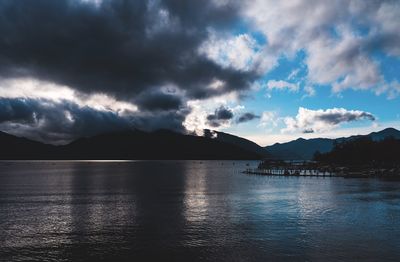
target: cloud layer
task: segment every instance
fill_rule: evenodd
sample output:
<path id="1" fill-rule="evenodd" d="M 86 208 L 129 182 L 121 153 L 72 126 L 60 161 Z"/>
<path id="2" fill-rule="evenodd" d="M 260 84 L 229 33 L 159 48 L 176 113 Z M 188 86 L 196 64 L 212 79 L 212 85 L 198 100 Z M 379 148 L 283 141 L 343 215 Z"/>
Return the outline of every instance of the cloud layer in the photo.
<path id="1" fill-rule="evenodd" d="M 261 117 L 255 114 L 250 112 L 247 112 L 243 114 L 237 119 L 237 123 L 242 123 L 250 121 L 255 119 L 259 119 Z"/>
<path id="2" fill-rule="evenodd" d="M 278 90 L 282 90 L 286 89 L 292 92 L 295 92 L 299 90 L 299 85 L 294 83 L 287 82 L 282 80 L 269 80 L 267 84 L 267 88 L 270 92 L 271 91 L 275 89 Z"/>
<path id="3" fill-rule="evenodd" d="M 234 116 L 233 112 L 230 109 L 223 106 L 222 106 L 218 108 L 217 108 L 214 113 L 208 115 L 207 117 L 207 121 L 210 126 L 215 128 L 228 123 Z"/>
<path id="4" fill-rule="evenodd" d="M 123 0 L 84 1 L 74 0 L 6 1 L 0 2 L 0 77 L 2 90 L 0 97 L 14 100 L 7 100 L 9 104 L 17 105 L 27 97 L 26 108 L 31 110 L 31 116 L 34 112 L 41 111 L 40 117 L 52 113 L 38 108 L 45 99 L 52 103 L 52 110 L 58 112 L 69 110 L 72 104 L 86 110 L 90 108 L 103 113 L 119 115 L 113 105 L 121 105 L 130 109 L 130 126 L 138 128 L 167 128 L 177 130 L 184 130 L 182 123 L 190 110 L 186 103 L 191 100 L 205 99 L 233 92 L 247 91 L 257 75 L 250 70 L 244 71 L 234 67 L 227 67 L 214 61 L 199 51 L 202 44 L 209 39 L 210 29 L 216 32 L 223 31 L 230 27 L 238 18 L 238 5 L 233 2 L 221 3 L 217 1 L 192 1 L 185 3 L 174 0 L 129 1 Z M 12 119 L 14 115 L 8 114 L 7 121 L 0 119 L 3 130 L 14 130 L 14 133 L 22 132 L 18 118 Z M 32 129 L 50 132 L 46 127 L 31 124 Z M 66 91 L 68 103 L 62 99 L 57 90 Z M 24 85 L 17 96 L 13 87 Z M 34 86 L 27 84 L 26 78 L 40 84 Z M 84 103 L 93 97 L 105 99 Z M 47 95 L 46 91 L 51 89 L 54 95 Z M 46 119 L 46 124 L 52 120 L 50 114 Z M 46 83 L 45 88 L 41 87 L 41 83 Z M 111 106 L 107 101 L 114 101 Z"/>
<path id="5" fill-rule="evenodd" d="M 149 88 L 157 88 L 167 85 L 174 85 L 183 90 L 187 98 L 201 98 L 223 93 L 228 91 L 246 89 L 253 76 L 250 72 L 241 72 L 220 66 L 198 53 L 198 48 L 208 35 L 207 28 L 217 28 L 229 25 L 235 17 L 236 10 L 234 4 L 217 5 L 210 1 L 203 3 L 192 2 L 185 4 L 175 0 L 155 1 L 102 1 L 97 5 L 75 0 L 42 0 L 33 2 L 1 1 L 0 8 L 0 75 L 10 77 L 32 76 L 36 78 L 72 87 L 84 93 L 101 92 L 116 96 L 120 99 L 132 99 Z M 218 90 L 206 88 L 215 79 L 221 80 L 223 84 Z M 154 98 L 159 102 L 160 96 Z"/>
<path id="6" fill-rule="evenodd" d="M 68 101 L 64 101 L 57 103 L 50 100 L 36 99 L 16 99 L 0 98 L 0 127 L 2 130 L 33 139 L 46 142 L 50 141 L 54 143 L 61 144 L 69 141 L 80 136 L 88 136 L 104 132 L 109 132 L 129 128 L 130 124 L 128 118 L 110 111 L 101 111 L 88 107 L 81 107 Z"/>
<path id="7" fill-rule="evenodd" d="M 284 120 L 286 127 L 283 131 L 286 132 L 300 132 L 304 133 L 325 132 L 330 130 L 338 126 L 343 123 L 352 122 L 362 120 L 376 121 L 375 116 L 368 112 L 361 111 L 357 110 L 347 110 L 343 108 L 335 108 L 323 110 L 312 110 L 300 107 L 298 113 L 296 117 L 286 117 Z"/>
<path id="8" fill-rule="evenodd" d="M 312 0 L 281 1 L 265 0 L 244 1 L 230 0 L 189 1 L 167 0 L 132 1 L 124 0 L 49 0 L 27 1 L 4 0 L 0 2 L 0 96 L 1 102 L 0 129 L 54 142 L 99 132 L 124 128 L 158 129 L 165 128 L 181 131 L 203 128 L 222 128 L 260 118 L 260 125 L 264 127 L 271 116 L 268 112 L 260 115 L 264 108 L 255 113 L 244 112 L 241 102 L 256 85 L 265 81 L 267 90 L 290 90 L 294 96 L 300 89 L 306 93 L 303 97 L 315 96 L 318 86 L 329 86 L 336 94 L 348 89 L 370 90 L 376 94 L 396 98 L 400 93 L 398 79 L 387 79 L 381 68 L 380 57 L 400 57 L 400 5 L 399 1 L 385 0 L 381 1 L 343 0 L 334 1 Z M 313 110 L 302 108 L 297 116 L 286 120 L 287 131 L 318 132 L 335 127 L 343 123 L 363 119 L 373 120 L 373 116 L 367 112 L 341 109 Z M 293 60 L 299 53 L 304 54 L 299 64 L 286 79 L 268 77 L 268 73 L 284 59 Z M 95 128 L 85 127 L 88 122 Z M 63 120 L 56 124 L 58 118 Z"/>
<path id="9" fill-rule="evenodd" d="M 307 79 L 310 84 L 317 85 L 330 85 L 335 93 L 347 89 L 367 89 L 376 92 L 383 89 L 380 87 L 386 85 L 386 81 L 380 69 L 379 62 L 375 59 L 377 50 L 388 56 L 400 56 L 400 20 L 395 18 L 400 16 L 400 2 L 389 0 L 380 1 L 344 0 L 333 1 L 313 0 L 283 1 L 263 0 L 245 1 L 243 12 L 256 29 L 261 31 L 268 41 L 264 49 L 265 55 L 277 59 L 281 56 L 292 57 L 299 52 L 305 52 L 306 56 L 304 61 L 308 71 Z M 391 92 L 388 85 L 385 91 Z"/>

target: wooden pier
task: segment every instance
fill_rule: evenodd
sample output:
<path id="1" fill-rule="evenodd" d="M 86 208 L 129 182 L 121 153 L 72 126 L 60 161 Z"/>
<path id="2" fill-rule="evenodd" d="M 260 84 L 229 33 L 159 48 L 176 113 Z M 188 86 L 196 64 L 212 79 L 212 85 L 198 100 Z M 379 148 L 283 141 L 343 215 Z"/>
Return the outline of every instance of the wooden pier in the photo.
<path id="1" fill-rule="evenodd" d="M 396 179 L 400 180 L 400 167 L 385 167 L 363 166 L 336 166 L 319 163 L 315 161 L 294 161 L 272 160 L 265 160 L 258 164 L 258 168 L 247 168 L 243 173 L 251 175 L 273 176 L 296 177 L 332 177 L 355 178 L 381 178 Z"/>
<path id="2" fill-rule="evenodd" d="M 296 177 L 343 177 L 343 175 L 341 174 L 325 171 L 320 170 L 302 169 L 268 169 L 252 168 L 248 168 L 242 173 L 253 175 L 275 176 Z"/>

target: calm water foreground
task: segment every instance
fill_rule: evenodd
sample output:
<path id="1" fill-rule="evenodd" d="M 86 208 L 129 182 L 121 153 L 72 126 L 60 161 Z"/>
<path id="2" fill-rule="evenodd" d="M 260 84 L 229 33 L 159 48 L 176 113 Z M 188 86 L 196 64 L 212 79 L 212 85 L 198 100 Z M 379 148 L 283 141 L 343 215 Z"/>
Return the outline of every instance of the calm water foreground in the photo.
<path id="1" fill-rule="evenodd" d="M 248 166 L 256 166 L 257 162 L 239 161 L 139 161 L 135 162 L 0 162 L 0 261 L 126 261 L 148 261 L 157 259 L 164 261 L 375 261 L 400 261 L 400 183 L 366 179 L 275 177 L 250 176 L 240 173 Z"/>

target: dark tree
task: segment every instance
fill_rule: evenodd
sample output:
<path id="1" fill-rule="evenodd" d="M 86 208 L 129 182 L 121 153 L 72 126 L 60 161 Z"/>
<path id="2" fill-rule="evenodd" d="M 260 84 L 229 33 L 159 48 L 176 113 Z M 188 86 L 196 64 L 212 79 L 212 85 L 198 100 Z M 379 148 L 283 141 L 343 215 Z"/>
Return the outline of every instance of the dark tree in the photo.
<path id="1" fill-rule="evenodd" d="M 400 141 L 391 137 L 379 141 L 375 141 L 367 137 L 362 137 L 335 144 L 334 149 L 330 152 L 322 154 L 316 152 L 314 156 L 314 160 L 321 162 L 332 164 L 347 165 L 363 165 L 376 166 L 400 164 Z"/>

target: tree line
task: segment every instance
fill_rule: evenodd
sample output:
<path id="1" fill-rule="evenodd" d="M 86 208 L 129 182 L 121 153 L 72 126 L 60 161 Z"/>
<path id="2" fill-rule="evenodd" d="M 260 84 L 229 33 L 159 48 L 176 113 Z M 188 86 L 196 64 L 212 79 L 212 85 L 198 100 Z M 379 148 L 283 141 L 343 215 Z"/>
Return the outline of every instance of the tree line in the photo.
<path id="1" fill-rule="evenodd" d="M 400 163 L 400 140 L 390 137 L 382 140 L 376 141 L 369 137 L 362 137 L 334 144 L 332 151 L 325 153 L 321 153 L 317 151 L 314 155 L 314 160 L 320 162 L 339 165 L 357 165 L 380 166 L 396 165 Z"/>

